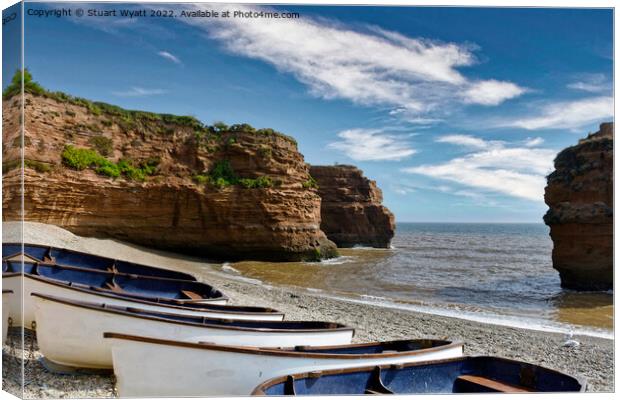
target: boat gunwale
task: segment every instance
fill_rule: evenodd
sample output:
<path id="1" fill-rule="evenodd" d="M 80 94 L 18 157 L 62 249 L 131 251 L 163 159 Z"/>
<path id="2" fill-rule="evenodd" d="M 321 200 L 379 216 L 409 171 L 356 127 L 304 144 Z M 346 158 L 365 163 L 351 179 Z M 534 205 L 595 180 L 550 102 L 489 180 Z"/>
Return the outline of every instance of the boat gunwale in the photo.
<path id="1" fill-rule="evenodd" d="M 111 332 L 104 332 L 103 338 L 115 339 L 170 346 L 196 349 L 270 356 L 278 357 L 279 356 L 297 358 L 338 359 L 346 360 L 357 359 L 394 358 L 404 356 L 423 354 L 464 346 L 463 342 L 455 341 L 445 341 L 448 343 L 440 346 L 422 349 L 399 352 L 387 353 L 346 354 L 332 353 L 315 353 L 295 351 L 293 347 L 284 348 L 223 345 L 201 342 L 196 343 L 157 338 Z M 307 348 L 328 350 L 331 349 L 354 348 L 370 347 L 385 344 L 408 342 L 415 341 L 416 339 L 400 340 L 380 342 L 370 342 L 342 345 L 320 346 L 306 346 Z"/>
<path id="2" fill-rule="evenodd" d="M 338 323 L 317 321 L 271 321 L 239 320 L 197 317 L 168 313 L 158 313 L 162 314 L 176 315 L 183 318 L 200 318 L 206 321 L 236 322 L 247 324 L 256 324 L 258 325 L 262 323 L 280 324 L 310 323 L 330 325 L 336 325 L 332 328 L 325 328 L 313 329 L 309 328 L 301 329 L 271 328 L 255 328 L 225 325 L 209 324 L 208 322 L 200 323 L 162 318 L 150 315 L 141 315 L 131 311 L 118 309 L 127 307 L 107 306 L 105 304 L 81 302 L 33 292 L 31 296 L 40 298 L 44 300 L 63 304 L 71 307 L 88 309 L 97 312 L 103 312 L 118 315 L 122 315 L 131 318 L 143 319 L 166 323 L 204 328 L 241 331 L 285 333 L 325 333 L 341 331 L 352 331 L 353 335 L 355 334 L 355 329 Z M 142 310 L 135 308 L 134 309 L 149 313 L 149 310 Z"/>
<path id="3" fill-rule="evenodd" d="M 183 300 L 163 298 L 142 298 L 120 295 L 105 289 L 98 290 L 75 283 L 71 284 L 61 280 L 57 280 L 37 275 L 23 274 L 28 277 L 38 281 L 67 289 L 104 297 L 150 305 L 190 311 L 203 312 L 219 312 L 237 315 L 263 315 L 273 316 L 280 315 L 284 316 L 286 314 L 276 309 L 258 307 L 211 304 L 207 302 L 192 304 L 202 304 L 206 307 L 187 307 L 182 304 L 189 302 Z M 245 308 L 252 308 L 261 309 L 264 311 L 241 311 Z M 221 298 L 210 298 L 204 300 L 216 300 L 229 299 L 225 296 Z M 179 304 L 161 303 L 155 300 L 163 300 Z M 11 273 L 11 276 L 7 276 L 3 274 L 3 277 L 10 277 L 15 276 L 20 273 Z M 227 310 L 226 307 L 230 307 L 238 309 L 240 311 L 232 310 Z"/>
<path id="4" fill-rule="evenodd" d="M 185 303 L 201 303 L 213 301 L 229 300 L 229 297 L 223 294 L 220 290 L 205 282 L 163 278 L 130 274 L 117 273 L 109 271 L 105 271 L 69 266 L 63 266 L 56 264 L 51 264 L 43 262 L 32 262 L 38 270 L 39 265 L 46 267 L 66 269 L 82 272 L 95 273 L 109 275 L 113 280 L 115 276 L 120 275 L 139 280 L 143 279 L 159 281 L 174 282 L 184 282 L 201 284 L 206 286 L 212 290 L 217 292 L 221 295 L 217 297 L 206 297 L 199 299 L 176 299 L 170 298 L 169 300 Z M 7 278 L 20 275 L 62 283 L 73 283 L 70 281 L 65 281 L 44 276 L 38 274 L 25 273 L 23 270 L 19 272 L 3 272 L 2 276 Z M 154 299 L 157 297 L 145 296 L 128 292 L 125 294 L 119 294 L 123 297 L 142 299 Z M 92 285 L 89 289 L 96 292 L 115 293 L 109 289 L 103 288 L 97 288 Z M 12 261 L 2 260 L 6 262 Z"/>
<path id="5" fill-rule="evenodd" d="M 285 375 L 269 379 L 263 382 L 253 389 L 250 396 L 266 396 L 265 389 L 272 386 L 285 382 L 291 377 L 295 380 L 298 379 L 317 378 L 318 373 L 318 378 L 329 375 L 348 374 L 360 372 L 371 372 L 378 367 L 385 370 L 395 369 L 403 369 L 415 366 L 420 366 L 438 364 L 445 364 L 454 362 L 465 361 L 469 359 L 484 358 L 499 360 L 514 364 L 523 364 L 535 366 L 537 370 L 544 370 L 547 372 L 563 375 L 575 380 L 580 386 L 580 390 L 571 393 L 580 393 L 586 391 L 587 382 L 583 377 L 572 375 L 553 369 L 523 361 L 516 360 L 503 357 L 475 354 L 437 360 L 429 360 L 414 362 L 395 364 L 384 364 L 369 366 L 345 368 L 306 372 Z M 353 396 L 361 394 L 334 394 L 342 396 Z M 539 392 L 535 390 L 534 393 L 566 393 L 564 392 Z M 404 393 L 400 395 L 415 395 L 415 393 L 404 394 Z M 312 396 L 322 396 L 318 394 Z"/>
<path id="6" fill-rule="evenodd" d="M 26 254 L 22 252 L 16 252 L 18 253 L 14 253 L 7 256 L 2 256 L 2 261 L 11 261 L 10 259 L 17 256 L 22 256 L 22 258 L 28 257 L 29 258 L 35 262 L 44 262 L 44 260 L 42 260 L 36 257 L 29 255 Z M 4 244 L 11 245 L 15 245 L 15 243 L 3 243 L 4 246 Z"/>
<path id="7" fill-rule="evenodd" d="M 5 245 L 9 246 L 22 244 L 23 248 L 27 246 L 43 248 L 59 250 L 66 251 L 82 255 L 101 258 L 101 259 L 110 260 L 113 266 L 117 261 L 122 262 L 152 269 L 181 274 L 191 278 L 192 279 L 156 277 L 157 278 L 174 280 L 193 281 L 197 281 L 196 277 L 192 274 L 171 269 L 137 263 L 130 261 L 107 257 L 81 251 L 74 250 L 62 247 L 51 246 L 38 244 L 33 244 L 9 242 L 10 243 L 2 243 L 3 247 Z M 25 252 L 19 252 L 2 258 L 3 262 L 8 259 L 17 255 L 23 255 L 45 264 L 50 264 L 65 267 L 102 271 L 94 268 L 72 266 L 54 262 L 50 263 L 27 254 Z M 118 271 L 116 273 L 128 275 L 135 275 L 140 277 L 144 276 L 149 277 L 153 277 L 150 275 L 142 275 Z M 106 272 L 114 272 L 112 271 L 103 271 Z"/>

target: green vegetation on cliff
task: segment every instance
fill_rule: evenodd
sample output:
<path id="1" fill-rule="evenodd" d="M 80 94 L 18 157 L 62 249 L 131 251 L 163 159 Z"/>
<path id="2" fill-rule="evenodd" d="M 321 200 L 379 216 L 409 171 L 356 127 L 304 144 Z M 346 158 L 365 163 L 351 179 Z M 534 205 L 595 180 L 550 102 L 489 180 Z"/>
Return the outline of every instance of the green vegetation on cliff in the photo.
<path id="1" fill-rule="evenodd" d="M 24 167 L 33 169 L 41 173 L 46 173 L 51 171 L 53 167 L 51 164 L 34 160 L 24 159 Z M 2 165 L 2 173 L 4 174 L 10 171 L 21 167 L 21 163 L 20 159 L 15 159 L 17 160 L 4 161 Z"/>
<path id="2" fill-rule="evenodd" d="M 120 177 L 121 175 L 130 180 L 140 181 L 144 181 L 146 177 L 154 174 L 159 163 L 159 159 L 150 159 L 138 162 L 131 160 L 123 159 L 115 163 L 102 156 L 98 151 L 92 149 L 78 148 L 71 145 L 66 145 L 62 153 L 63 164 L 76 170 L 93 169 L 96 173 L 114 178 Z"/>
<path id="3" fill-rule="evenodd" d="M 219 160 L 212 167 L 208 174 L 198 174 L 193 176 L 194 181 L 199 184 L 208 184 L 211 186 L 218 188 L 223 188 L 235 185 L 241 186 L 247 189 L 262 188 L 267 188 L 275 186 L 272 180 L 269 176 L 260 176 L 256 178 L 242 178 L 238 177 L 228 160 Z"/>
<path id="4" fill-rule="evenodd" d="M 302 184 L 303 187 L 307 189 L 311 188 L 316 189 L 320 188 L 316 180 L 311 176 L 310 177 L 310 178 Z"/>
<path id="5" fill-rule="evenodd" d="M 7 99 L 17 94 L 21 93 L 22 83 L 22 79 L 24 86 L 24 92 L 31 93 L 37 95 L 43 95 L 47 91 L 41 86 L 32 80 L 32 76 L 28 69 L 24 69 L 23 74 L 21 70 L 17 70 L 12 79 L 11 83 L 7 86 L 3 92 L 3 99 Z"/>
<path id="6" fill-rule="evenodd" d="M 85 107 L 89 112 L 95 115 L 105 115 L 112 118 L 124 131 L 139 129 L 141 124 L 147 124 L 151 122 L 159 122 L 170 125 L 166 128 L 162 129 L 160 133 L 169 134 L 175 133 L 172 126 L 191 127 L 200 135 L 211 133 L 220 136 L 225 132 L 242 132 L 270 136 L 278 136 L 296 145 L 295 139 L 270 128 L 257 129 L 247 124 L 236 124 L 229 126 L 222 122 L 216 122 L 212 125 L 203 124 L 200 120 L 192 116 L 180 116 L 170 114 L 131 110 L 127 110 L 117 106 L 102 102 L 96 102 L 86 99 L 69 95 L 65 93 L 48 91 L 32 79 L 30 72 L 26 68 L 23 74 L 24 92 L 34 95 L 53 99 L 59 102 Z M 21 92 L 22 73 L 19 69 L 13 77 L 11 83 L 3 92 L 3 99 L 6 100 Z"/>

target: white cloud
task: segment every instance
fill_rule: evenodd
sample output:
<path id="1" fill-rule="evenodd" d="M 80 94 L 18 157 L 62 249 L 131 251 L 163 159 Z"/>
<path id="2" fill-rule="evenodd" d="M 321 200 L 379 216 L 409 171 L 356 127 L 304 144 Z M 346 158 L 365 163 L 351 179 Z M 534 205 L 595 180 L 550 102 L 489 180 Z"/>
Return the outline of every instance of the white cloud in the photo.
<path id="1" fill-rule="evenodd" d="M 464 101 L 467 103 L 479 104 L 483 105 L 492 106 L 498 105 L 506 100 L 517 97 L 526 92 L 526 89 L 519 86 L 513 83 L 509 82 L 493 80 L 486 80 L 488 81 L 483 81 L 472 83 L 469 88 L 464 91 Z"/>
<path id="2" fill-rule="evenodd" d="M 343 140 L 330 143 L 328 147 L 342 152 L 352 159 L 358 161 L 397 161 L 408 157 L 416 153 L 416 150 L 412 148 L 402 135 L 394 135 L 386 133 L 380 130 L 358 129 L 350 129 L 338 133 L 338 137 Z"/>
<path id="3" fill-rule="evenodd" d="M 167 93 L 167 91 L 160 89 L 149 89 L 138 87 L 131 87 L 129 90 L 112 92 L 114 95 L 122 97 L 142 97 L 155 95 L 159 95 Z"/>
<path id="4" fill-rule="evenodd" d="M 166 51 L 159 51 L 157 54 L 162 57 L 176 64 L 182 64 L 181 60 L 176 56 Z"/>
<path id="5" fill-rule="evenodd" d="M 466 147 L 473 148 L 483 149 L 492 146 L 495 142 L 486 141 L 480 138 L 474 137 L 470 135 L 454 134 L 452 135 L 447 135 L 439 137 L 435 142 L 443 143 L 447 143 Z"/>
<path id="6" fill-rule="evenodd" d="M 524 142 L 524 145 L 527 147 L 535 147 L 541 145 L 543 142 L 544 144 L 544 139 L 540 137 L 532 138 L 528 137 Z"/>
<path id="7" fill-rule="evenodd" d="M 476 61 L 472 45 L 439 42 L 420 38 L 411 38 L 398 33 L 375 28 L 364 27 L 352 28 L 336 22 L 302 17 L 298 19 L 243 19 L 235 18 L 204 21 L 200 19 L 190 18 L 181 20 L 206 31 L 209 37 L 219 41 L 231 52 L 270 63 L 283 72 L 290 73 L 307 86 L 312 94 L 326 99 L 345 99 L 361 105 L 376 106 L 386 106 L 396 109 L 400 117 L 413 121 L 432 112 L 440 113 L 450 109 L 445 105 L 460 102 L 494 105 L 523 93 L 524 89 L 512 83 L 493 80 L 470 81 L 457 68 L 473 65 Z M 184 9 L 194 10 L 204 6 L 184 5 Z M 250 6 L 239 6 L 239 10 L 255 10 Z M 216 9 L 227 6 L 213 4 L 209 7 Z"/>
<path id="8" fill-rule="evenodd" d="M 614 104 L 613 97 L 601 96 L 571 101 L 552 103 L 545 106 L 534 116 L 523 117 L 500 122 L 496 126 L 511 127 L 516 127 L 529 130 L 542 129 L 576 129 L 593 122 L 600 122 L 613 116 L 614 112 Z"/>
<path id="9" fill-rule="evenodd" d="M 415 167 L 405 168 L 404 172 L 423 175 L 443 180 L 451 181 L 468 187 L 486 192 L 492 192 L 530 200 L 542 201 L 544 193 L 545 177 L 552 169 L 556 150 L 521 147 L 508 147 L 505 143 L 497 141 L 483 141 L 486 145 L 476 142 L 475 151 L 462 157 L 455 158 L 446 162 L 433 165 L 423 165 Z M 472 197 L 472 191 L 461 191 L 460 195 Z M 461 140 L 462 145 L 472 148 L 467 141 Z"/>
<path id="10" fill-rule="evenodd" d="M 589 92 L 595 93 L 596 92 L 601 92 L 606 90 L 610 88 L 606 85 L 602 85 L 585 82 L 579 81 L 578 82 L 574 82 L 567 85 L 567 87 L 571 89 Z"/>
<path id="11" fill-rule="evenodd" d="M 394 192 L 400 195 L 408 195 L 408 194 L 417 192 L 417 188 L 406 185 L 392 185 L 391 187 Z"/>
<path id="12" fill-rule="evenodd" d="M 571 89 L 593 93 L 598 93 L 607 91 L 611 91 L 612 87 L 611 81 L 610 83 L 604 74 L 582 74 L 580 80 L 570 83 L 566 86 Z"/>

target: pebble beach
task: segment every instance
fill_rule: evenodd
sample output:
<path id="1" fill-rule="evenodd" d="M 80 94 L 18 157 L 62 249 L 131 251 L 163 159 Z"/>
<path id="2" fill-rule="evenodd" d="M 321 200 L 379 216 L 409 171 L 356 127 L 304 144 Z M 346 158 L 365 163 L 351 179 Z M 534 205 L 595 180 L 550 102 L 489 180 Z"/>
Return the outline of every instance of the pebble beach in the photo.
<path id="1" fill-rule="evenodd" d="M 24 223 L 23 240 L 28 243 L 57 246 L 125 260 L 193 273 L 199 280 L 214 285 L 231 298 L 230 304 L 270 307 L 286 312 L 286 320 L 319 320 L 340 322 L 356 328 L 354 342 L 416 338 L 448 338 L 465 342 L 465 353 L 469 355 L 480 354 L 501 356 L 523 360 L 585 378 L 588 383 L 588 391 L 613 392 L 613 340 L 589 336 L 574 336 L 569 344 L 564 334 L 514 328 L 379 306 L 325 297 L 300 289 L 264 285 L 258 282 L 236 280 L 218 271 L 216 265 L 193 258 L 149 249 L 108 239 L 83 238 L 54 226 L 37 223 Z M 20 330 L 12 329 L 3 350 L 3 389 L 18 396 L 28 398 L 93 398 L 114 397 L 114 376 L 92 375 L 60 375 L 46 371 L 40 362 L 41 354 L 37 351 L 36 340 L 28 331 L 22 344 Z M 3 223 L 3 242 L 19 242 L 21 238 L 21 223 Z M 24 371 L 25 383 L 23 393 L 21 387 L 22 372 L 20 362 L 22 354 L 26 360 Z"/>

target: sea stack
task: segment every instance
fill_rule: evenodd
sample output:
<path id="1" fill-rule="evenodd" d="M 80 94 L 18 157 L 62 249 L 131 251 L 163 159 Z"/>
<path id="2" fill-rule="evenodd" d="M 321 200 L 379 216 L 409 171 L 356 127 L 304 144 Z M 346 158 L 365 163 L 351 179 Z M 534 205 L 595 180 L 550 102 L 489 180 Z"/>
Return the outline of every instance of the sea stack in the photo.
<path id="1" fill-rule="evenodd" d="M 207 127 L 192 117 L 131 111 L 62 94 L 43 91 L 25 94 L 24 179 L 24 220 L 53 224 L 79 235 L 117 239 L 156 248 L 228 259 L 294 260 L 315 260 L 334 256 L 337 248 L 320 229 L 321 214 L 319 193 L 311 183 L 309 169 L 293 138 L 269 129 L 256 129 L 246 124 L 227 126 L 221 122 Z M 3 99 L 4 149 L 3 220 L 19 220 L 21 179 L 19 150 L 20 138 L 16 123 L 20 115 L 21 104 L 19 95 Z"/>
<path id="2" fill-rule="evenodd" d="M 366 246 L 380 248 L 388 248 L 395 231 L 395 224 L 394 215 L 382 204 L 383 198 L 381 190 L 377 187 L 376 182 L 365 177 L 362 171 L 355 166 L 345 165 L 335 166 L 310 166 L 310 175 L 317 181 L 319 194 L 322 200 L 321 205 L 321 228 L 326 234 L 328 238 L 340 247 Z"/>
<path id="3" fill-rule="evenodd" d="M 550 226 L 550 235 L 554 244 L 552 257 L 554 268 L 559 271 L 563 287 L 576 290 L 606 290 L 613 289 L 613 123 L 602 123 L 598 132 L 591 134 L 576 145 L 563 150 L 555 159 L 555 171 L 549 175 L 545 195 L 545 202 L 550 207 L 544 217 L 545 223 Z"/>

